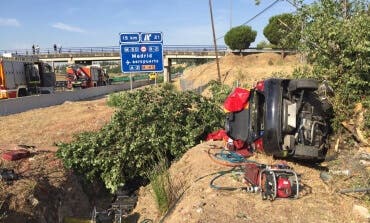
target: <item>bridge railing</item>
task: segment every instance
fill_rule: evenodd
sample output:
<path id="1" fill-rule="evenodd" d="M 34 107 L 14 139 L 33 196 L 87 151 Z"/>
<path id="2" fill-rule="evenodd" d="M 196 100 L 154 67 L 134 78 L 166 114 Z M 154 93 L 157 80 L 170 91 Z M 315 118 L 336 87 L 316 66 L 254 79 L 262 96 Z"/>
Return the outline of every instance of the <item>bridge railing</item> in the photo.
<path id="1" fill-rule="evenodd" d="M 86 56 L 92 56 L 92 54 L 96 54 L 93 56 L 107 56 L 107 54 L 115 54 L 116 57 L 120 50 L 120 46 L 106 46 L 104 47 L 77 47 L 59 48 L 55 51 L 53 48 L 49 48 L 41 49 L 38 51 L 33 52 L 33 49 L 24 49 L 4 50 L 0 50 L 0 57 L 7 53 L 14 55 L 36 55 L 40 58 L 61 58 L 70 57 L 71 55 Z M 214 53 L 214 45 L 163 45 L 164 55 L 173 54 L 187 54 L 208 55 Z M 235 50 L 232 51 L 225 46 L 220 45 L 218 48 L 219 55 L 223 56 L 230 52 L 237 53 L 247 54 L 252 53 L 261 53 L 265 52 L 276 53 L 281 53 L 283 49 L 265 49 L 249 48 L 241 51 Z M 285 49 L 284 52 L 287 53 L 297 53 L 297 49 Z"/>
<path id="2" fill-rule="evenodd" d="M 25 55 L 38 55 L 59 54 L 63 54 L 67 53 L 70 54 L 93 53 L 120 53 L 120 46 L 105 46 L 103 47 L 78 47 L 58 48 L 55 51 L 54 48 L 40 48 L 39 50 L 27 49 L 20 49 L 0 50 L 0 55 L 6 54 Z M 209 52 L 214 51 L 214 47 L 211 45 L 164 45 L 162 50 L 169 52 Z M 229 49 L 225 46 L 218 46 L 218 51 L 225 52 Z"/>

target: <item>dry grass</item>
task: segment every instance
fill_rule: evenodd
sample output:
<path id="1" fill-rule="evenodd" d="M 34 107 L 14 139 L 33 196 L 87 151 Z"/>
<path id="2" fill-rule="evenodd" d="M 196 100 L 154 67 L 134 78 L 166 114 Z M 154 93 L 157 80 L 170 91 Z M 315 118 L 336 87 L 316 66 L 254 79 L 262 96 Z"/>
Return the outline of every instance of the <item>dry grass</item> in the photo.
<path id="1" fill-rule="evenodd" d="M 158 163 L 147 175 L 148 179 L 150 180 L 150 184 L 153 198 L 155 199 L 157 206 L 158 210 L 162 215 L 169 211 L 170 208 L 175 205 L 176 202 L 179 198 L 184 189 L 184 183 L 181 179 L 177 179 L 172 177 L 168 169 L 168 165 L 166 160 L 162 158 Z"/>
<path id="2" fill-rule="evenodd" d="M 259 80 L 270 77 L 275 73 L 291 74 L 296 67 L 304 66 L 299 61 L 299 56 L 293 55 L 289 55 L 282 59 L 280 54 L 272 53 L 264 53 L 260 54 L 255 54 L 244 56 L 230 54 L 220 59 L 220 69 L 222 80 L 225 84 L 232 85 L 237 79 L 242 87 L 243 85 L 251 86 Z M 215 62 L 213 61 L 196 67 L 192 67 L 185 70 L 182 79 L 186 79 L 188 81 L 193 81 L 193 89 L 208 83 L 211 80 L 217 80 L 217 71 Z M 179 86 L 179 83 L 174 83 L 178 86 Z"/>
<path id="3" fill-rule="evenodd" d="M 93 101 L 65 102 L 64 104 L 47 108 L 36 109 L 18 114 L 0 117 L 0 122 L 2 127 L 0 130 L 0 147 L 12 144 L 18 144 L 33 145 L 39 147 L 39 148 L 44 147 L 55 149 L 53 146 L 55 142 L 63 141 L 65 142 L 70 141 L 75 134 L 84 131 L 98 130 L 106 123 L 109 121 L 113 113 L 113 109 L 105 105 L 106 98 Z"/>

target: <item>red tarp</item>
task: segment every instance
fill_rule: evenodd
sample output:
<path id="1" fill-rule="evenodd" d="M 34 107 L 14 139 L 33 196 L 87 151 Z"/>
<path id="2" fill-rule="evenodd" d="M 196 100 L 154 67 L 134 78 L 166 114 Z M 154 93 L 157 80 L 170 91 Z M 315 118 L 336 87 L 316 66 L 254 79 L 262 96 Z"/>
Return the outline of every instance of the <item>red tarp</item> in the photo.
<path id="1" fill-rule="evenodd" d="M 206 138 L 206 141 L 213 140 L 223 140 L 227 141 L 229 137 L 227 135 L 225 130 L 219 130 L 208 134 Z"/>
<path id="2" fill-rule="evenodd" d="M 234 151 L 240 155 L 244 157 L 248 157 L 252 155 L 253 154 L 249 151 L 249 147 L 245 145 L 245 143 L 241 140 L 234 140 L 233 139 L 231 148 L 228 148 L 229 150 Z M 207 141 L 212 140 L 222 140 L 227 142 L 229 141 L 229 137 L 227 135 L 225 130 L 218 130 L 216 131 L 211 133 L 207 135 L 206 139 Z"/>
<path id="3" fill-rule="evenodd" d="M 246 108 L 248 104 L 248 100 L 250 95 L 250 91 L 246 89 L 240 88 L 236 88 L 226 99 L 224 103 L 224 108 L 229 112 L 235 112 L 240 111 L 245 108 Z"/>

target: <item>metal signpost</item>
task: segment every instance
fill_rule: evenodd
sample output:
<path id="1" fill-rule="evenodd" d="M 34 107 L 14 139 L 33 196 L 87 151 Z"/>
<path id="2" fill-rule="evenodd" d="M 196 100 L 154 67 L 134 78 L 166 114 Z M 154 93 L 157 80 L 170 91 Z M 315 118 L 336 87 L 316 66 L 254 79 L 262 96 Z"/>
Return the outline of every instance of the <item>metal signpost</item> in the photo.
<path id="1" fill-rule="evenodd" d="M 150 33 L 144 32 L 138 32 L 136 33 L 120 33 L 120 41 L 121 69 L 123 73 L 130 73 L 130 77 L 131 89 L 132 91 L 132 73 L 143 72 L 163 72 L 163 36 L 161 32 L 154 32 Z"/>

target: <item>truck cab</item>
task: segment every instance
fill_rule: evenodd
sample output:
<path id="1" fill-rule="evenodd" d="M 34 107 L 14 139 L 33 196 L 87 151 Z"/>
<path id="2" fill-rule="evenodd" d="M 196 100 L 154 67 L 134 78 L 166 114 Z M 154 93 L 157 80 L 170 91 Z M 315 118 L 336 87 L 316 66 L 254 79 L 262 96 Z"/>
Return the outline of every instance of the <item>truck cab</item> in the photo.
<path id="1" fill-rule="evenodd" d="M 107 73 L 99 66 L 84 66 L 76 64 L 67 67 L 66 70 L 67 88 L 71 89 L 74 88 L 87 88 L 91 87 L 104 86 L 109 84 L 109 77 Z"/>

